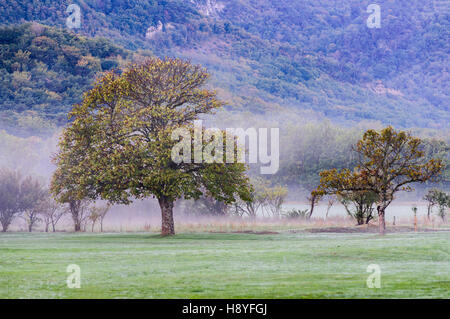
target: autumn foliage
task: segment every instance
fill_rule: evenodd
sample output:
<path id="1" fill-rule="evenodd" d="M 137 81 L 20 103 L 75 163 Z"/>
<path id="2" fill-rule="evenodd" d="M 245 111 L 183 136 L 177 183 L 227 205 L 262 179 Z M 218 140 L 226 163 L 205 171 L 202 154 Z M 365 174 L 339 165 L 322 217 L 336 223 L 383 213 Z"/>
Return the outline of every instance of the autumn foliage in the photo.
<path id="1" fill-rule="evenodd" d="M 250 188 L 244 164 L 204 163 L 175 163 L 171 157 L 171 151 L 176 141 L 172 140 L 171 135 L 174 130 L 184 127 L 190 129 L 191 124 L 199 115 L 211 113 L 223 105 L 216 97 L 216 93 L 203 87 L 208 77 L 206 71 L 201 67 L 179 59 L 167 59 L 152 58 L 138 64 L 131 65 L 122 73 L 108 72 L 98 80 L 94 88 L 86 93 L 82 103 L 74 107 L 69 116 L 74 120 L 65 131 L 60 143 L 60 151 L 54 160 L 58 167 L 52 179 L 52 190 L 61 202 L 71 202 L 85 198 L 95 199 L 100 198 L 112 203 L 129 204 L 134 199 L 157 197 L 162 213 L 162 235 L 174 235 L 173 207 L 175 200 L 182 197 L 194 199 L 206 194 L 227 203 L 234 202 L 237 197 L 247 199 Z"/>

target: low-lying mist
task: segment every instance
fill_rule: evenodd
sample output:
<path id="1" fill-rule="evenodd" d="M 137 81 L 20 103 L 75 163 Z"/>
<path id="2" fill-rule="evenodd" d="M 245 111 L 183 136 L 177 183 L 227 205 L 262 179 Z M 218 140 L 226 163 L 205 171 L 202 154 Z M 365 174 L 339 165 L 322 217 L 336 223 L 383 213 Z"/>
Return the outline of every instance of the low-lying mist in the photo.
<path id="1" fill-rule="evenodd" d="M 221 128 L 276 127 L 280 128 L 280 170 L 274 175 L 260 176 L 258 163 L 250 165 L 249 173 L 250 177 L 263 177 L 273 184 L 288 186 L 288 194 L 282 208 L 282 213 L 293 209 L 309 209 L 307 198 L 311 190 L 318 182 L 318 171 L 324 169 L 350 167 L 354 164 L 351 147 L 361 136 L 363 131 L 369 128 L 379 129 L 383 126 L 377 122 L 366 122 L 350 127 L 334 124 L 327 120 L 311 119 L 307 120 L 293 113 L 288 116 L 278 114 L 252 115 L 222 111 L 213 119 L 205 118 L 204 124 L 208 127 L 217 127 Z M 24 176 L 31 175 L 37 177 L 47 186 L 56 167 L 52 163 L 52 157 L 58 150 L 58 141 L 62 128 L 45 137 L 18 137 L 0 130 L 0 166 L 19 171 Z M 155 199 L 138 200 L 128 206 L 116 205 L 112 207 L 105 220 L 105 230 L 110 231 L 145 231 L 159 228 L 161 224 L 160 207 Z M 197 229 L 211 229 L 216 230 L 222 227 L 236 227 L 242 230 L 250 223 L 265 225 L 280 225 L 297 222 L 286 218 L 275 219 L 262 213 L 256 220 L 231 216 L 218 216 L 201 214 L 197 211 L 187 211 L 182 199 L 178 200 L 175 209 L 176 226 Z M 386 217 L 388 222 L 392 222 L 394 217 L 399 221 L 409 222 L 412 217 L 411 207 L 417 205 L 419 219 L 426 213 L 426 207 L 422 199 L 427 189 L 434 185 L 418 186 L 414 192 L 402 193 L 388 209 Z M 353 221 L 349 218 L 343 206 L 336 204 L 331 208 L 326 219 L 327 203 L 322 201 L 316 208 L 310 222 L 300 221 L 304 224 L 322 222 L 353 225 Z M 417 135 L 427 138 L 436 138 L 448 142 L 448 134 L 443 131 L 423 130 L 412 130 Z M 63 218 L 59 229 L 64 230 L 71 230 L 71 221 L 68 215 Z M 19 217 L 12 226 L 13 229 L 25 229 L 25 222 Z M 43 230 L 40 225 L 36 230 Z"/>

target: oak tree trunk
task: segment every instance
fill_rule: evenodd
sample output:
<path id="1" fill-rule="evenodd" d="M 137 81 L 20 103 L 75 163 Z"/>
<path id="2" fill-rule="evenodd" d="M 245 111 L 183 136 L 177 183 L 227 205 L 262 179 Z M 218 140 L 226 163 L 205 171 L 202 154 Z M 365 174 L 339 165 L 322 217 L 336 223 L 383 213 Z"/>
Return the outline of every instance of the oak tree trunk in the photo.
<path id="1" fill-rule="evenodd" d="M 81 221 L 78 220 L 78 216 L 74 217 L 76 216 L 73 216 L 74 226 L 74 231 L 76 232 L 80 232 L 81 230 Z"/>
<path id="2" fill-rule="evenodd" d="M 162 217 L 162 226 L 161 235 L 163 236 L 167 236 L 174 235 L 175 233 L 174 227 L 173 210 L 174 202 L 171 200 L 165 197 L 159 197 L 158 200 L 161 209 Z"/>
<path id="3" fill-rule="evenodd" d="M 74 231 L 77 232 L 81 231 L 81 222 L 79 214 L 80 214 L 81 201 L 77 200 L 74 200 L 69 203 L 70 210 L 74 224 Z"/>

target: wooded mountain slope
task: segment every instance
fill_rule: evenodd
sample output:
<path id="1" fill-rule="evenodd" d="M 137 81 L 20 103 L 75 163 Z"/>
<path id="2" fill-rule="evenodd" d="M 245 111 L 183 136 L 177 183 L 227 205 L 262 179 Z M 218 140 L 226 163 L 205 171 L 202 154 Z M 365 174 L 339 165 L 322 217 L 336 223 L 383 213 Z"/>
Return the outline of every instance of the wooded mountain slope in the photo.
<path id="1" fill-rule="evenodd" d="M 381 8 L 381 28 L 369 29 L 365 23 L 369 15 L 366 10 L 371 1 L 361 0 L 336 1 L 242 0 L 217 1 L 211 0 L 146 0 L 142 1 L 122 0 L 85 0 L 78 2 L 82 15 L 81 28 L 74 32 L 89 36 L 104 36 L 130 50 L 147 49 L 160 56 L 165 55 L 184 57 L 207 66 L 213 75 L 212 82 L 230 105 L 230 110 L 243 111 L 259 114 L 282 114 L 283 109 L 293 110 L 303 117 L 324 116 L 341 123 L 350 124 L 364 120 L 375 121 L 400 127 L 414 127 L 445 128 L 450 119 L 448 92 L 449 15 L 433 1 L 406 0 L 377 2 Z M 0 0 L 0 23 L 4 25 L 32 21 L 65 28 L 66 10 L 71 1 L 50 1 Z M 0 109 L 6 109 L 22 101 L 13 97 L 0 105 Z M 70 80 L 75 87 L 92 80 L 93 74 L 89 73 L 81 80 Z M 16 50 L 6 43 L 2 44 L 2 52 Z M 2 66 L 4 76 L 17 72 Z M 63 46 L 60 38 L 49 35 L 50 39 Z M 46 109 L 47 115 L 53 112 L 51 107 Z M 56 105 L 54 114 L 61 110 Z M 29 81 L 38 80 L 32 76 Z"/>

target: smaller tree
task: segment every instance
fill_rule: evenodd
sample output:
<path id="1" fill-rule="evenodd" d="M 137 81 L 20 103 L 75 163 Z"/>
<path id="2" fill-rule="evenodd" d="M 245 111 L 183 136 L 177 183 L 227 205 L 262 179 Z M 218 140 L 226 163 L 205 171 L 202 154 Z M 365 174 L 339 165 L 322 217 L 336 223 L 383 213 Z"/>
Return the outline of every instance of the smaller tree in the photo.
<path id="1" fill-rule="evenodd" d="M 309 211 L 308 209 L 303 210 L 297 209 L 292 209 L 283 214 L 286 218 L 293 219 L 308 219 Z"/>
<path id="2" fill-rule="evenodd" d="M 446 221 L 446 207 L 449 207 L 447 206 L 439 206 L 438 214 L 440 218 L 441 217 L 444 222 Z"/>
<path id="3" fill-rule="evenodd" d="M 90 213 L 88 217 L 89 221 L 91 221 L 91 230 L 93 233 L 95 225 L 98 222 L 100 225 L 100 232 L 103 232 L 103 225 L 104 219 L 109 211 L 110 207 L 110 205 L 109 204 L 100 207 L 94 206 L 90 208 Z"/>
<path id="4" fill-rule="evenodd" d="M 41 211 L 42 221 L 44 224 L 44 230 L 45 232 L 49 232 L 49 228 L 51 224 L 50 216 L 47 215 Z"/>
<path id="5" fill-rule="evenodd" d="M 241 200 L 235 203 L 236 214 L 240 216 L 246 215 L 252 218 L 256 218 L 259 211 L 264 215 L 264 211 L 274 217 L 281 217 L 282 213 L 282 206 L 288 193 L 288 189 L 284 186 L 278 185 L 271 187 L 269 182 L 260 178 L 256 178 L 251 181 L 250 193 L 249 200 Z"/>
<path id="6" fill-rule="evenodd" d="M 428 193 L 424 196 L 423 200 L 427 201 L 427 215 L 428 219 L 430 219 L 433 208 L 437 205 L 445 203 L 446 193 L 440 190 L 436 189 L 432 189 L 428 191 Z"/>
<path id="7" fill-rule="evenodd" d="M 288 189 L 286 187 L 279 185 L 277 185 L 273 187 L 266 188 L 265 193 L 266 191 L 266 202 L 267 210 L 271 213 L 273 217 L 281 217 L 282 207 L 288 193 Z"/>
<path id="8" fill-rule="evenodd" d="M 103 232 L 103 226 L 104 220 L 107 214 L 110 210 L 111 206 L 112 205 L 108 204 L 104 206 L 99 208 L 98 213 L 100 217 L 99 216 L 100 227 L 100 231 Z"/>
<path id="9" fill-rule="evenodd" d="M 99 220 L 100 216 L 97 212 L 97 211 L 96 207 L 92 207 L 90 213 L 88 217 L 88 219 L 91 223 L 91 232 L 94 232 L 94 228 L 97 221 Z"/>
<path id="10" fill-rule="evenodd" d="M 321 178 L 318 193 L 333 190 L 341 193 L 357 191 L 369 191 L 377 195 L 377 209 L 379 220 L 380 233 L 385 234 L 385 210 L 395 198 L 396 193 L 400 191 L 411 191 L 412 189 L 409 185 L 413 183 L 422 183 L 435 180 L 441 173 L 443 166 L 441 159 L 427 159 L 423 150 L 423 141 L 410 135 L 409 133 L 401 131 L 397 132 L 391 126 L 379 131 L 369 130 L 364 133 L 363 138 L 356 144 L 355 151 L 359 156 L 359 165 L 352 171 L 345 169 L 339 172 L 335 169 L 320 172 Z"/>
<path id="11" fill-rule="evenodd" d="M 39 211 L 34 208 L 32 208 L 30 209 L 25 211 L 21 217 L 24 219 L 27 225 L 29 233 L 30 232 L 32 232 L 35 225 L 36 225 L 43 220 L 40 217 Z"/>
<path id="12" fill-rule="evenodd" d="M 437 191 L 436 196 L 436 200 L 438 207 L 438 214 L 442 219 L 445 223 L 446 219 L 446 211 L 450 206 L 450 195 L 442 191 Z"/>
<path id="13" fill-rule="evenodd" d="M 39 204 L 43 199 L 45 197 L 46 191 L 41 184 L 37 181 L 33 181 L 28 184 L 26 191 L 27 197 L 25 200 L 29 202 L 28 207 L 23 213 L 22 218 L 26 221 L 28 228 L 28 232 L 32 232 L 34 227 L 43 220 L 40 217 L 40 209 Z"/>
<path id="14" fill-rule="evenodd" d="M 56 201 L 51 197 L 50 193 L 47 193 L 44 197 L 39 203 L 37 208 L 40 213 L 43 222 L 45 227 L 45 232 L 48 232 L 51 224 L 52 227 L 52 231 L 56 233 L 56 225 L 60 220 L 68 211 L 66 207 Z"/>
<path id="15" fill-rule="evenodd" d="M 374 204 L 377 200 L 377 196 L 375 193 L 368 191 L 357 191 L 353 192 L 350 192 L 346 194 L 338 195 L 338 200 L 344 207 L 349 215 L 356 220 L 358 225 L 367 224 L 373 219 Z"/>
<path id="16" fill-rule="evenodd" d="M 318 198 L 325 195 L 336 196 L 339 201 L 344 207 L 349 216 L 350 216 L 356 220 L 358 225 L 367 224 L 373 219 L 374 204 L 375 204 L 378 198 L 377 194 L 371 191 L 363 190 L 368 187 L 365 183 L 363 179 L 354 179 L 356 180 L 347 179 L 345 175 L 340 175 L 336 175 L 333 183 L 328 183 L 331 181 L 322 180 L 321 183 L 316 190 L 312 192 L 312 196 L 316 195 Z"/>
<path id="17" fill-rule="evenodd" d="M 31 211 L 41 195 L 42 187 L 39 182 L 30 177 L 23 179 L 20 173 L 6 169 L 0 169 L 0 222 L 2 226 L 2 231 L 6 232 L 8 228 L 16 216 L 17 216 L 24 212 Z M 36 221 L 35 217 L 33 214 L 33 222 L 31 225 L 31 230 Z"/>
<path id="18" fill-rule="evenodd" d="M 240 216 L 246 215 L 251 218 L 256 218 L 258 213 L 263 207 L 266 203 L 267 199 L 267 194 L 266 190 L 269 186 L 269 182 L 261 178 L 256 178 L 251 181 L 250 193 L 249 200 L 245 201 L 246 200 L 239 199 L 236 201 L 235 206 L 236 214 Z"/>

